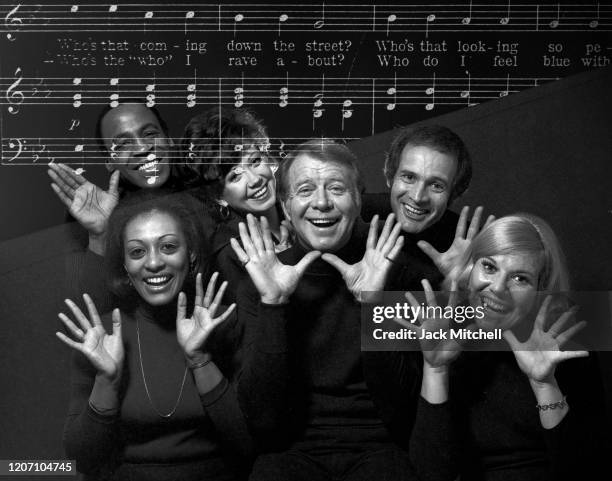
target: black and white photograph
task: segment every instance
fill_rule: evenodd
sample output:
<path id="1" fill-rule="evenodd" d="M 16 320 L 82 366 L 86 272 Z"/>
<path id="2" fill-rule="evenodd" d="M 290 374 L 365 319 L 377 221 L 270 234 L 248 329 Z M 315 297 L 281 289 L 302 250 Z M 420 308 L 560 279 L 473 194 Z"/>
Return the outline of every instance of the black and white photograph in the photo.
<path id="1" fill-rule="evenodd" d="M 28 1 L 0 3 L 0 470 L 0 479 L 180 481 L 505 481 L 605 479 L 612 441 L 612 1 L 385 2 L 171 2 L 167 0 L 61 3 Z"/>

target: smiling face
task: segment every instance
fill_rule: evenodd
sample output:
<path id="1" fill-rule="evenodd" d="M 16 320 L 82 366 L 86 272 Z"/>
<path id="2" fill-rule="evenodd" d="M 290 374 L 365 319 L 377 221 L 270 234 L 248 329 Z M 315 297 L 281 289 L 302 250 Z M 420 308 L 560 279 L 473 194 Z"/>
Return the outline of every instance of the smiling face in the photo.
<path id="1" fill-rule="evenodd" d="M 293 162 L 287 174 L 288 197 L 283 204 L 284 213 L 290 220 L 302 245 L 308 249 L 326 252 L 333 252 L 343 247 L 350 238 L 355 220 L 360 213 L 360 198 L 352 171 L 346 166 L 332 162 L 325 162 L 302 153 Z"/>
<path id="2" fill-rule="evenodd" d="M 124 179 L 137 187 L 144 188 L 152 188 L 161 186 L 168 180 L 170 173 L 169 161 L 171 154 L 172 141 L 164 132 L 155 114 L 143 104 L 133 103 L 126 103 L 110 110 L 103 118 L 100 125 L 104 144 L 111 158 L 107 162 L 107 167 L 110 171 L 119 170 Z"/>
<path id="3" fill-rule="evenodd" d="M 427 146 L 413 146 L 408 143 L 401 153 L 399 165 L 391 186 L 391 206 L 404 232 L 415 234 L 421 232 L 436 223 L 442 216 L 447 208 L 457 168 L 457 161 L 454 157 L 437 151 Z"/>
<path id="4" fill-rule="evenodd" d="M 135 217 L 127 223 L 124 232 L 124 265 L 132 284 L 142 299 L 149 304 L 155 306 L 165 305 L 173 301 L 181 290 L 188 274 L 190 261 L 185 236 L 179 224 L 174 217 L 164 212 L 152 211 Z"/>
<path id="5" fill-rule="evenodd" d="M 483 306 L 485 310 L 485 318 L 475 320 L 479 328 L 490 330 L 495 328 L 508 329 L 521 320 L 534 308 L 537 300 L 539 274 L 541 270 L 541 262 L 538 255 L 531 253 L 526 254 L 505 254 L 482 257 L 476 261 L 471 272 L 469 280 L 469 288 L 470 304 L 475 307 Z"/>
<path id="6" fill-rule="evenodd" d="M 225 177 L 222 198 L 233 209 L 243 213 L 262 214 L 274 207 L 276 200 L 276 181 L 267 154 L 256 145 L 252 145 L 244 152 L 240 164 L 233 167 Z"/>

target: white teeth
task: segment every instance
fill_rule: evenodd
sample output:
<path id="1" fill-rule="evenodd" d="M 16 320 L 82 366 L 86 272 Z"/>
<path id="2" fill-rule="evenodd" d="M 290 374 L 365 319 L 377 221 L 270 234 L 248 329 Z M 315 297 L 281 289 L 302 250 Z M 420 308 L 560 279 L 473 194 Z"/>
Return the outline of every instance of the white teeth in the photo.
<path id="1" fill-rule="evenodd" d="M 145 171 L 147 171 L 155 169 L 158 163 L 158 161 L 154 160 L 151 161 L 146 163 L 138 167 L 138 170 Z M 150 154 L 153 155 L 154 157 L 154 154 Z"/>
<path id="2" fill-rule="evenodd" d="M 337 219 L 310 219 L 311 223 L 317 226 L 325 227 L 326 226 L 330 226 L 336 223 Z"/>
<path id="3" fill-rule="evenodd" d="M 255 192 L 252 196 L 252 198 L 257 199 L 261 198 L 266 195 L 268 190 L 267 186 L 264 186 L 264 187 Z"/>
<path id="4" fill-rule="evenodd" d="M 426 213 L 427 211 L 422 209 L 418 209 L 412 206 L 407 204 L 403 204 L 403 207 L 410 213 L 416 215 L 422 215 Z"/>
<path id="5" fill-rule="evenodd" d="M 145 283 L 152 285 L 160 285 L 166 283 L 171 278 L 168 276 L 160 276 L 158 277 L 154 277 L 145 279 Z"/>
<path id="6" fill-rule="evenodd" d="M 489 308 L 495 311 L 503 311 L 506 309 L 505 305 L 495 302 L 489 299 L 484 299 L 483 297 L 482 302 L 482 304 L 484 308 Z"/>

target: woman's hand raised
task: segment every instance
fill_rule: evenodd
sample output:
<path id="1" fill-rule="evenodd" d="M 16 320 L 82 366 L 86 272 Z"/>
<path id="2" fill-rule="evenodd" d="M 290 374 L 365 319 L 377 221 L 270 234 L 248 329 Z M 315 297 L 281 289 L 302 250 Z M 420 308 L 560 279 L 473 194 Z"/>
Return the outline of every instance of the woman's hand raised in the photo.
<path id="1" fill-rule="evenodd" d="M 196 293 L 192 317 L 186 318 L 187 300 L 185 293 L 181 292 L 178 297 L 176 326 L 177 338 L 179 344 L 183 350 L 188 363 L 194 364 L 202 361 L 204 356 L 207 361 L 210 356 L 205 349 L 205 344 L 211 333 L 217 326 L 228 318 L 235 308 L 235 304 L 230 305 L 220 316 L 215 317 L 228 283 L 224 281 L 215 295 L 215 286 L 218 276 L 218 272 L 214 272 L 208 284 L 206 292 L 204 295 L 202 280 L 202 274 L 198 273 L 196 277 Z"/>
<path id="2" fill-rule="evenodd" d="M 58 314 L 61 320 L 76 340 L 72 339 L 60 332 L 56 332 L 57 337 L 66 344 L 84 354 L 98 372 L 102 376 L 114 385 L 118 385 L 121 377 L 124 358 L 124 349 L 121 331 L 121 316 L 119 310 L 115 309 L 112 314 L 112 333 L 108 334 L 103 326 L 94 303 L 88 295 L 84 293 L 83 297 L 88 310 L 89 320 L 74 302 L 68 299 L 64 300 L 71 311 L 79 326 L 74 323 L 69 317 L 62 313 Z"/>
<path id="3" fill-rule="evenodd" d="M 560 351 L 566 342 L 586 325 L 585 321 L 578 322 L 565 329 L 566 325 L 575 316 L 576 308 L 570 309 L 562 314 L 549 330 L 545 331 L 545 323 L 552 296 L 548 296 L 542 304 L 536 317 L 531 335 L 525 342 L 521 343 L 511 331 L 504 331 L 503 336 L 513 351 L 520 369 L 526 374 L 531 381 L 542 383 L 549 383 L 553 381 L 556 366 L 563 361 L 569 359 L 588 356 L 588 351 Z"/>

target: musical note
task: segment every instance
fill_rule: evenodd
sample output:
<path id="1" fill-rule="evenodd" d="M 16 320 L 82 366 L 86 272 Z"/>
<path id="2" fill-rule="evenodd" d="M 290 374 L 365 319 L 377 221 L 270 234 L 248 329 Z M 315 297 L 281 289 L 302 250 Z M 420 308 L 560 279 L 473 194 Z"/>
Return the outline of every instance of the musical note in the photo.
<path id="1" fill-rule="evenodd" d="M 427 111 L 428 110 L 433 110 L 435 106 L 435 89 L 436 81 L 435 72 L 433 75 L 432 82 L 432 86 L 426 89 L 425 93 L 427 94 L 425 95 L 431 95 L 431 102 L 427 103 L 425 107 Z"/>
<path id="2" fill-rule="evenodd" d="M 7 160 L 7 162 L 11 162 L 20 156 L 23 151 L 23 144 L 20 138 L 10 138 L 8 144 L 9 149 L 13 149 L 17 148 L 17 152 L 14 156 Z"/>
<path id="3" fill-rule="evenodd" d="M 278 23 L 278 33 L 279 37 L 281 33 L 281 24 L 286 22 L 288 19 L 289 18 L 287 14 L 282 14 L 279 16 Z"/>
<path id="4" fill-rule="evenodd" d="M 117 5 L 115 4 L 109 6 L 109 13 L 113 13 L 117 12 Z"/>
<path id="5" fill-rule="evenodd" d="M 186 104 L 188 108 L 192 108 L 196 105 L 197 91 L 197 73 L 194 69 L 194 76 L 193 83 L 188 84 L 187 87 L 187 93 L 188 91 L 187 100 L 187 104 Z"/>
<path id="6" fill-rule="evenodd" d="M 315 121 L 317 118 L 321 118 L 323 114 L 325 109 L 323 108 L 325 95 L 325 78 L 324 73 L 321 78 L 321 87 L 320 92 L 313 96 L 314 101 L 313 104 L 312 114 L 313 120 L 313 131 L 315 126 Z"/>
<path id="7" fill-rule="evenodd" d="M 505 90 L 504 90 L 499 93 L 499 97 L 503 97 L 508 96 L 509 92 L 509 75 L 508 73 L 506 80 L 506 86 Z"/>
<path id="8" fill-rule="evenodd" d="M 468 16 L 464 17 L 461 22 L 464 25 L 468 25 L 471 23 L 472 13 L 472 0 L 470 0 L 469 3 L 469 11 Z"/>
<path id="9" fill-rule="evenodd" d="M 76 146 L 75 144 L 74 151 L 77 152 L 83 152 L 84 150 L 84 144 L 77 144 Z"/>
<path id="10" fill-rule="evenodd" d="M 394 76 L 394 86 L 388 89 L 387 92 L 388 95 L 393 95 L 393 103 L 388 103 L 385 108 L 389 111 L 393 111 L 396 107 L 397 95 L 397 75 L 395 71 Z"/>
<path id="11" fill-rule="evenodd" d="M 146 104 L 148 108 L 154 107 L 156 102 L 155 101 L 156 98 L 155 93 L 156 85 L 157 84 L 153 83 L 151 84 L 147 84 L 145 88 L 146 93 L 147 91 L 146 100 Z"/>
<path id="12" fill-rule="evenodd" d="M 234 37 L 236 34 L 236 29 L 237 23 L 239 23 L 243 21 L 244 19 L 244 15 L 242 14 L 237 14 L 236 16 L 235 14 L 234 21 L 233 31 Z"/>
<path id="13" fill-rule="evenodd" d="M 459 97 L 467 99 L 467 106 L 469 107 L 474 105 L 474 104 L 470 102 L 471 98 L 471 75 L 469 71 L 466 71 L 466 75 L 468 76 L 468 83 L 467 88 L 466 90 L 462 90 Z"/>
<path id="14" fill-rule="evenodd" d="M 78 108 L 82 105 L 82 94 L 83 93 L 79 92 L 73 95 L 73 107 Z M 82 82 L 82 78 L 74 78 L 73 81 L 73 85 L 78 86 L 80 86 Z"/>
<path id="15" fill-rule="evenodd" d="M 560 5 L 558 2 L 557 7 L 557 15 L 556 19 L 552 20 L 549 24 L 550 28 L 555 29 L 559 26 L 560 22 Z"/>
<path id="16" fill-rule="evenodd" d="M 144 16 L 145 21 L 143 23 L 143 33 L 146 33 L 146 28 L 147 24 L 146 20 L 149 20 L 153 18 L 154 14 L 154 12 L 152 11 L 147 11 Z"/>
<path id="17" fill-rule="evenodd" d="M 506 16 L 501 18 L 499 22 L 502 25 L 508 25 L 510 22 L 510 18 L 511 0 L 508 0 Z"/>
<path id="18" fill-rule="evenodd" d="M 22 18 L 14 16 L 17 12 L 21 5 L 19 4 L 14 8 L 6 15 L 4 20 L 5 26 L 9 32 L 6 36 L 9 41 L 15 41 L 16 37 L 10 31 L 16 31 L 19 25 L 22 25 Z"/>
<path id="19" fill-rule="evenodd" d="M 114 108 L 118 106 L 119 104 L 119 94 L 118 93 L 114 93 L 109 96 L 110 101 L 110 107 Z M 111 78 L 109 82 L 111 86 L 118 86 L 119 82 L 119 78 Z"/>
<path id="20" fill-rule="evenodd" d="M 353 110 L 349 107 L 351 107 L 353 103 L 351 99 L 345 99 L 343 103 L 342 108 L 342 112 L 343 118 L 349 118 L 353 115 Z"/>
<path id="21" fill-rule="evenodd" d="M 286 77 L 286 81 L 285 86 L 280 89 L 279 92 L 279 106 L 282 108 L 287 107 L 289 96 L 288 73 L 287 71 Z"/>
<path id="22" fill-rule="evenodd" d="M 5 97 L 10 105 L 7 109 L 10 114 L 17 114 L 19 111 L 19 107 L 25 99 L 23 92 L 18 88 L 23 79 L 21 75 L 21 68 L 17 67 L 14 75 L 18 78 L 10 85 L 11 86 L 7 89 Z"/>
<path id="23" fill-rule="evenodd" d="M 598 27 L 599 23 L 600 15 L 600 5 L 598 1 L 597 6 L 597 12 L 596 19 L 589 22 L 589 27 L 593 29 Z"/>
<path id="24" fill-rule="evenodd" d="M 196 155 L 194 152 L 194 148 L 195 146 L 193 142 L 190 142 L 190 144 L 188 150 L 189 151 L 188 156 L 189 159 L 193 159 L 197 156 Z"/>
<path id="25" fill-rule="evenodd" d="M 323 1 L 322 5 L 322 9 L 321 18 L 314 23 L 313 25 L 314 29 L 320 29 L 324 27 L 325 25 L 325 4 Z"/>
<path id="26" fill-rule="evenodd" d="M 387 36 L 389 35 L 390 25 L 392 23 L 396 21 L 397 20 L 397 16 L 394 14 L 392 14 L 387 17 L 387 21 L 386 32 Z"/>
<path id="27" fill-rule="evenodd" d="M 426 17 L 426 38 L 428 38 L 428 33 L 429 23 L 430 23 L 434 22 L 436 18 L 435 14 L 431 14 Z"/>
<path id="28" fill-rule="evenodd" d="M 242 81 L 241 86 L 234 89 L 235 96 L 234 97 L 235 103 L 234 101 L 234 105 L 237 109 L 238 108 L 242 107 L 244 104 L 244 74 L 242 77 Z"/>
<path id="29" fill-rule="evenodd" d="M 72 5 L 70 9 L 70 12 L 73 13 L 77 13 L 79 9 L 79 6 L 77 5 Z"/>
<path id="30" fill-rule="evenodd" d="M 187 20 L 192 19 L 195 17 L 195 12 L 193 11 L 189 11 L 185 14 L 184 29 L 184 34 L 187 34 L 188 29 L 187 26 Z"/>

